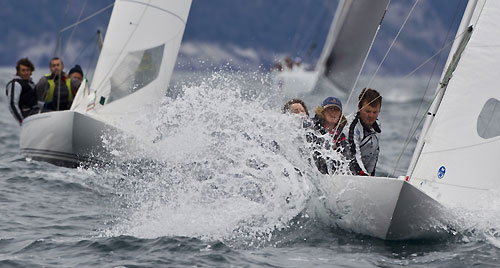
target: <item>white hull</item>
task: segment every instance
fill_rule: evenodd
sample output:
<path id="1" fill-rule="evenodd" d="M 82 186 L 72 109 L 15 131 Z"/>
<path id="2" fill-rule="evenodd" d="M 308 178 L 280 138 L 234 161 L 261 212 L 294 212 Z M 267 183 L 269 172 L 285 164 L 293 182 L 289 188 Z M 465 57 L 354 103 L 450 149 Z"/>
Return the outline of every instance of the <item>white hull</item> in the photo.
<path id="1" fill-rule="evenodd" d="M 410 184 L 403 180 L 390 178 L 354 176 L 323 176 L 318 187 L 322 192 L 317 204 L 313 204 L 317 209 L 318 217 L 327 223 L 353 232 L 388 240 L 399 240 L 417 238 L 435 238 L 445 233 L 446 219 L 443 208 L 439 203 Z M 112 156 L 106 149 L 103 143 L 103 135 L 111 134 L 116 140 L 119 136 L 116 129 L 107 124 L 72 110 L 39 114 L 28 118 L 23 123 L 21 132 L 20 145 L 21 151 L 29 158 L 69 167 L 75 167 L 82 164 L 108 162 Z"/>
<path id="2" fill-rule="evenodd" d="M 287 69 L 280 72 L 273 72 L 272 75 L 273 84 L 279 88 L 283 93 L 286 99 L 298 98 L 303 100 L 307 103 L 312 103 L 316 99 L 315 96 L 335 96 L 343 99 L 346 95 L 346 93 L 338 88 L 323 76 L 318 74 L 318 72 L 314 70 L 308 71 L 299 67 L 291 70 Z"/>
<path id="3" fill-rule="evenodd" d="M 62 166 L 75 167 L 83 163 L 98 163 L 109 157 L 102 142 L 102 135 L 106 133 L 116 132 L 116 129 L 102 122 L 80 113 L 73 111 L 60 111 L 38 114 L 27 118 L 23 123 L 20 138 L 20 149 L 27 157 L 35 160 L 44 161 Z"/>
<path id="4" fill-rule="evenodd" d="M 353 232 L 388 240 L 398 240 L 430 238 L 438 238 L 447 232 L 446 213 L 442 205 L 404 180 L 390 178 L 353 176 L 335 176 L 324 178 L 321 182 L 320 188 L 324 191 L 319 203 L 319 209 L 328 213 L 320 213 L 327 223 Z"/>

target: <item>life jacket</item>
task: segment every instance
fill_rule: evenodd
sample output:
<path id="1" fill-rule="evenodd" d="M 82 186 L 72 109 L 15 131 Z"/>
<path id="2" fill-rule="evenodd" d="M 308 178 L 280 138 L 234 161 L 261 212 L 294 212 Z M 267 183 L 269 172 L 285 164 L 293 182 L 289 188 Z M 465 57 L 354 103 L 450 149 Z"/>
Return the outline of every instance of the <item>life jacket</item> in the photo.
<path id="1" fill-rule="evenodd" d="M 25 80 L 17 78 L 12 79 L 7 85 L 6 90 L 10 87 L 14 87 L 14 83 L 16 82 L 20 84 L 22 89 L 20 94 L 18 106 L 19 107 L 23 117 L 24 118 L 32 114 L 32 110 L 36 107 L 38 103 L 37 96 L 36 92 L 34 88 L 34 84 L 29 80 Z"/>
<path id="2" fill-rule="evenodd" d="M 51 73 L 47 74 L 44 75 L 47 79 L 49 86 L 49 90 L 47 94 L 46 93 L 45 102 L 49 102 L 53 101 L 54 92 L 55 90 L 56 82 L 53 78 L 51 79 L 52 74 Z M 66 84 L 68 92 L 68 101 L 70 104 L 73 100 L 73 92 L 71 88 L 71 80 L 68 76 L 64 76 L 60 79 Z"/>

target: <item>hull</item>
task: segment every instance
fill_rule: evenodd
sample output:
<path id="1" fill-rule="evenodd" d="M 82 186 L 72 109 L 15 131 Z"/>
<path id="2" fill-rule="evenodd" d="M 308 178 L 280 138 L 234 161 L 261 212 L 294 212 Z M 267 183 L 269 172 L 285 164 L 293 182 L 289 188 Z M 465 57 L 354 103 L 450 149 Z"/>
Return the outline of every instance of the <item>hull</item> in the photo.
<path id="1" fill-rule="evenodd" d="M 428 239 L 438 238 L 447 233 L 446 213 L 444 207 L 439 203 L 404 180 L 390 178 L 376 177 L 344 176 L 336 176 L 332 177 L 325 177 L 321 183 L 321 188 L 324 192 L 319 204 L 325 212 L 322 218 L 330 224 L 346 230 L 387 240 Z"/>
<path id="2" fill-rule="evenodd" d="M 72 111 L 60 111 L 34 115 L 26 119 L 23 123 L 20 136 L 20 148 L 22 153 L 34 160 L 47 162 L 61 166 L 72 167 L 76 167 L 83 164 L 88 164 L 101 163 L 104 159 L 108 159 L 110 155 L 105 148 L 102 139 L 103 135 L 117 131 L 112 127 L 102 122 L 80 113 Z"/>
<path id="3" fill-rule="evenodd" d="M 280 72 L 273 72 L 273 83 L 283 90 L 284 94 L 288 97 L 293 97 L 297 96 L 301 97 L 306 95 L 311 94 L 316 84 L 318 75 L 316 71 L 307 71 L 301 68 L 295 68 L 291 70 L 287 69 Z"/>
<path id="4" fill-rule="evenodd" d="M 287 99 L 296 98 L 302 99 L 308 103 L 313 103 L 317 101 L 315 96 L 321 95 L 330 96 L 336 96 L 340 98 L 346 98 L 346 92 L 338 88 L 325 77 L 314 70 L 310 71 L 307 71 L 301 68 L 296 68 L 291 70 L 288 69 L 280 72 L 276 72 L 272 73 L 273 84 L 279 88 Z"/>

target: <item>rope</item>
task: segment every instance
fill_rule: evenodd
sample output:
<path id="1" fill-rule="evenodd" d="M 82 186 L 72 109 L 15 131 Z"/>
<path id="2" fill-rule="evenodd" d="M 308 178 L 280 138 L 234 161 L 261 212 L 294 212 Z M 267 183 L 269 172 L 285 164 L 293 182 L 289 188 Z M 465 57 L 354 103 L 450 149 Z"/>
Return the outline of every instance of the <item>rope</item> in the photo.
<path id="1" fill-rule="evenodd" d="M 61 52 L 62 40 L 61 32 L 59 32 L 57 38 L 57 42 L 56 47 L 54 53 L 55 56 L 61 56 L 60 53 Z M 62 25 L 64 25 L 65 19 L 67 15 L 69 8 L 70 4 L 70 0 L 67 0 L 65 10 L 61 19 L 60 26 L 59 28 L 62 28 Z"/>
<path id="2" fill-rule="evenodd" d="M 414 10 L 419 1 L 420 0 L 416 0 L 413 5 L 405 19 L 399 30 L 388 49 L 385 54 L 383 58 L 377 67 L 377 68 L 372 77 L 368 83 L 367 87 L 371 87 L 370 86 L 378 72 L 380 68 L 385 61 L 388 55 L 399 36 L 406 24 Z"/>
<path id="3" fill-rule="evenodd" d="M 96 34 L 92 34 L 92 35 L 85 44 L 84 48 L 80 52 L 77 56 L 72 62 L 73 63 L 69 65 L 71 66 L 74 66 L 78 61 L 85 51 L 89 48 L 90 44 L 94 41 L 95 36 L 94 35 Z"/>
<path id="4" fill-rule="evenodd" d="M 92 18 L 101 13 L 114 6 L 114 3 L 111 4 L 99 10 L 83 19 L 76 22 L 66 27 L 61 29 L 60 32 L 61 33 L 78 25 Z"/>
<path id="5" fill-rule="evenodd" d="M 320 17 L 313 23 L 310 24 L 313 25 L 312 29 L 317 29 L 314 31 L 306 31 L 311 34 L 306 35 L 303 46 L 308 48 L 304 56 L 303 63 L 310 59 L 314 51 L 317 47 L 317 43 L 326 23 L 327 16 L 330 14 L 333 9 L 333 1 L 328 1 L 323 3 L 323 11 Z M 331 25 L 331 20 L 328 26 L 328 30 Z"/>
<path id="6" fill-rule="evenodd" d="M 94 41 L 94 45 L 92 50 L 92 54 L 90 58 L 92 60 L 88 61 L 87 67 L 85 72 L 87 73 L 86 78 L 89 79 L 93 78 L 93 72 L 92 74 L 92 78 L 89 74 L 92 61 L 93 62 L 97 61 L 96 57 L 98 54 L 96 56 L 96 51 L 98 50 L 96 41 L 95 43 Z"/>
<path id="7" fill-rule="evenodd" d="M 361 75 L 361 73 L 365 65 L 368 58 L 368 54 L 370 53 L 367 53 L 364 59 L 360 69 L 358 73 L 354 83 L 351 89 L 347 100 L 346 103 L 349 104 L 355 89 L 359 81 L 359 79 Z M 369 47 L 371 51 L 371 49 L 375 41 L 375 38 L 373 38 Z M 376 34 L 379 30 L 382 22 L 380 22 L 376 31 Z M 344 114 L 342 110 L 341 117 L 345 115 Z M 337 131 L 338 127 L 337 125 L 337 128 L 334 130 Z M 372 100 L 375 101 L 376 99 Z"/>
<path id="8" fill-rule="evenodd" d="M 75 26 L 72 31 L 66 43 L 67 44 L 63 50 L 62 55 L 64 55 L 66 50 L 70 43 L 75 32 L 77 27 Z M 79 15 L 77 19 L 77 23 L 80 20 L 81 16 L 82 16 L 87 4 L 87 0 L 85 0 L 85 1 Z"/>

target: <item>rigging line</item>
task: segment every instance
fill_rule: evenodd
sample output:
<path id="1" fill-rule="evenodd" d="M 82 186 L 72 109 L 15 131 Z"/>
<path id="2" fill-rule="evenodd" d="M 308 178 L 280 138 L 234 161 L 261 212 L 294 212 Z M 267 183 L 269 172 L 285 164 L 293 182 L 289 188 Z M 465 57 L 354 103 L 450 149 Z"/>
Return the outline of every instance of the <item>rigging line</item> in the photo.
<path id="1" fill-rule="evenodd" d="M 94 39 L 95 37 L 93 33 L 91 37 L 87 42 L 86 42 L 84 47 L 80 52 L 77 57 L 73 60 L 72 64 L 70 64 L 70 66 L 74 66 L 78 61 L 78 60 L 83 54 L 87 49 L 91 43 Z"/>
<path id="2" fill-rule="evenodd" d="M 348 104 L 349 104 L 351 99 L 354 92 L 354 90 L 357 85 L 363 69 L 367 61 L 368 57 L 368 53 L 367 53 L 364 58 L 363 62 L 359 71 L 357 75 L 354 83 L 350 91 L 350 93 L 346 102 Z M 369 48 L 371 49 L 375 41 L 375 38 L 373 38 L 370 44 Z M 367 104 L 368 105 L 372 103 L 372 102 L 376 100 L 381 96 L 379 96 Z M 340 125 L 339 123 L 335 129 L 335 131 L 336 133 Z M 378 29 L 377 27 L 376 34 L 380 28 L 381 24 L 379 24 Z M 344 114 L 342 110 L 341 117 L 345 115 Z"/>
<path id="3" fill-rule="evenodd" d="M 75 32 L 77 27 L 75 26 L 72 31 L 67 41 L 66 40 L 66 45 L 62 51 L 62 55 L 64 55 L 68 46 L 69 46 L 73 36 Z M 78 22 L 83 14 L 83 13 L 85 9 L 87 4 L 87 0 L 85 0 L 85 1 L 78 17 L 76 21 Z"/>
<path id="4" fill-rule="evenodd" d="M 367 53 L 364 58 L 363 62 L 359 71 L 357 75 L 354 83 L 350 91 L 346 104 L 349 104 L 354 92 L 354 90 L 358 84 L 361 73 L 367 61 L 369 54 L 370 53 Z M 376 31 L 375 30 L 375 35 L 377 34 L 380 29 L 382 21 L 380 21 Z M 370 44 L 369 49 L 370 50 L 372 48 L 376 38 L 373 38 Z M 387 14 L 388 4 L 384 12 L 384 16 L 385 16 L 386 12 Z M 376 98 L 369 103 L 370 104 L 378 98 Z M 344 114 L 342 110 L 341 116 L 344 116 Z M 336 132 L 339 126 L 338 127 L 335 129 Z"/>
<path id="5" fill-rule="evenodd" d="M 427 82 L 426 88 L 422 96 L 421 101 L 416 112 L 410 128 L 403 148 L 395 164 L 392 176 L 394 177 L 394 175 L 402 157 L 408 146 L 411 141 L 411 138 L 415 136 L 417 130 L 420 125 L 425 117 L 425 113 L 421 116 L 420 120 L 414 130 L 412 131 L 417 121 L 418 115 L 424 102 L 425 95 L 426 95 L 429 89 L 432 78 L 437 68 L 437 66 L 442 55 L 441 52 L 436 60 L 431 73 Z M 456 19 L 461 5 L 463 1 L 461 0 L 457 5 L 455 10 L 454 15 L 450 23 L 446 36 L 443 40 L 441 47 L 444 47 L 451 33 L 453 27 L 453 23 L 454 23 Z M 427 107 L 426 112 L 430 107 L 430 103 Z"/>
<path id="6" fill-rule="evenodd" d="M 455 38 L 449 42 L 443 47 L 437 51 L 437 52 L 427 59 L 421 64 L 415 68 L 409 73 L 395 82 L 403 81 L 407 79 L 417 71 L 427 64 L 431 60 L 438 55 L 445 49 L 452 44 L 456 40 L 466 33 L 468 33 L 467 29 L 462 32 L 463 33 L 457 34 Z M 354 89 L 358 81 L 360 73 L 358 73 L 358 76 L 352 89 L 350 93 L 348 98 L 347 103 L 350 103 Z M 382 96 L 379 96 L 370 102 L 366 105 L 360 108 L 362 109 L 376 100 Z M 363 61 L 363 65 L 364 65 L 366 61 L 366 57 L 364 63 Z"/>
<path id="7" fill-rule="evenodd" d="M 468 32 L 466 29 L 465 31 L 456 36 L 456 38 L 455 38 L 446 44 L 446 46 L 445 46 L 437 51 L 437 52 L 427 59 L 422 63 L 406 75 L 400 79 L 399 79 L 400 81 L 404 80 L 413 75 L 413 74 L 424 66 L 435 57 L 440 54 L 443 50 L 447 49 L 450 45 L 452 45 L 454 41 L 458 39 L 460 37 Z"/>
<path id="8" fill-rule="evenodd" d="M 435 57 L 438 55 L 445 49 L 452 44 L 453 44 L 453 42 L 459 38 L 464 34 L 468 33 L 468 32 L 467 28 L 465 31 L 456 36 L 456 38 L 447 43 L 446 46 L 438 50 L 437 52 L 427 59 L 421 64 L 415 68 L 409 73 L 403 77 L 397 80 L 396 83 L 398 83 L 407 79 L 424 66 Z M 379 96 L 370 102 L 366 105 L 360 108 L 362 109 L 376 100 L 382 96 Z M 349 96 L 347 103 L 349 103 L 350 98 L 351 98 L 354 87 L 353 88 Z M 362 98 L 362 96 L 359 97 Z"/>
<path id="9" fill-rule="evenodd" d="M 327 16 L 331 13 L 333 2 L 331 1 L 327 1 L 326 4 L 323 1 L 323 11 L 320 17 L 316 17 L 319 18 L 313 23 L 311 24 L 314 26 L 313 29 L 316 29 L 313 33 L 306 36 L 307 37 L 311 37 L 310 40 L 305 39 L 304 42 L 307 47 L 303 62 L 305 59 L 310 58 L 313 52 L 317 47 L 318 40 L 321 33 L 324 28 Z M 331 26 L 331 21 L 330 23 L 328 26 Z M 310 33 L 309 30 L 308 33 Z"/>
<path id="10" fill-rule="evenodd" d="M 300 20 L 297 28 L 296 29 L 292 43 L 292 53 L 293 57 L 295 57 L 297 50 L 298 44 L 300 41 L 300 30 L 301 32 L 304 27 L 305 29 L 306 17 L 305 19 L 307 12 L 304 12 L 300 18 Z M 307 1 L 305 2 L 307 6 L 308 7 L 304 7 L 303 11 L 307 10 L 309 7 L 309 3 L 311 3 Z"/>
<path id="11" fill-rule="evenodd" d="M 93 78 L 93 74 L 95 73 L 92 73 L 92 78 L 89 74 L 91 65 L 95 60 L 96 62 L 96 51 L 98 50 L 97 43 L 98 42 L 94 42 L 94 46 L 92 50 L 92 54 L 89 61 L 88 62 L 86 70 L 86 74 L 87 74 L 86 78 L 89 79 Z M 90 84 L 89 87 L 90 89 Z M 95 72 L 95 69 L 94 70 Z"/>
<path id="12" fill-rule="evenodd" d="M 59 32 L 57 36 L 57 41 L 56 48 L 54 52 L 54 55 L 57 56 L 62 56 L 59 54 L 61 49 L 62 43 L 62 39 L 61 32 Z M 67 0 L 66 5 L 66 7 L 61 20 L 59 29 L 61 29 L 64 24 L 69 8 L 70 4 L 69 0 Z"/>
<path id="13" fill-rule="evenodd" d="M 405 19 L 399 30 L 388 49 L 385 54 L 383 58 L 377 67 L 376 71 L 374 73 L 368 83 L 367 87 L 369 88 L 376 76 L 383 63 L 384 63 L 388 55 L 402 31 L 409 19 L 419 1 L 420 0 L 416 0 L 413 5 Z"/>
<path id="14" fill-rule="evenodd" d="M 410 143 L 411 141 L 411 137 L 415 136 L 416 132 L 424 120 L 426 116 L 426 114 L 423 114 L 420 119 L 420 120 L 414 129 L 413 128 L 414 124 L 410 129 L 410 131 L 407 138 L 405 142 L 402 150 L 400 154 L 399 155 L 393 170 L 391 177 L 394 177 L 394 175 L 404 152 L 406 151 L 407 147 Z M 429 109 L 432 103 L 431 101 L 428 105 L 427 110 Z M 437 96 L 436 94 L 434 98 Z M 386 177 L 389 177 L 389 173 L 388 176 Z M 416 117 L 415 120 L 416 122 Z M 424 137 L 419 137 L 422 138 Z"/>
<path id="15" fill-rule="evenodd" d="M 74 23 L 66 27 L 61 29 L 59 33 L 61 34 L 61 33 L 78 25 L 92 18 L 101 13 L 114 6 L 114 1 L 113 3 L 97 11 L 81 20 Z"/>

